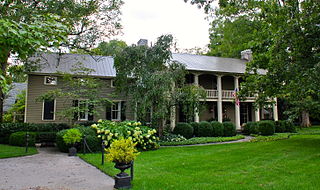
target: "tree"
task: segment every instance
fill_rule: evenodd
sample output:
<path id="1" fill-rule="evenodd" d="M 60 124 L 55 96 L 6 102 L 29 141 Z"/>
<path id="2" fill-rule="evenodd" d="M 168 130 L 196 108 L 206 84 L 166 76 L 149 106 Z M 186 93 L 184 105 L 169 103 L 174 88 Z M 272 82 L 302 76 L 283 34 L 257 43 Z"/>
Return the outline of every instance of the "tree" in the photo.
<path id="1" fill-rule="evenodd" d="M 98 47 L 92 51 L 95 51 L 97 55 L 110 56 L 114 56 L 120 53 L 123 49 L 127 47 L 127 46 L 126 42 L 119 40 L 111 40 L 108 42 L 103 42 L 99 43 Z"/>
<path id="2" fill-rule="evenodd" d="M 17 95 L 16 101 L 12 106 L 7 112 L 4 116 L 4 121 L 7 122 L 18 121 L 23 122 L 23 117 L 16 117 L 19 116 L 24 115 L 25 109 L 25 107 L 26 93 L 24 89 L 20 94 Z"/>
<path id="3" fill-rule="evenodd" d="M 18 58 L 23 59 L 37 51 L 51 50 L 51 51 L 63 46 L 69 48 L 78 48 L 85 49 L 89 47 L 93 47 L 98 40 L 107 37 L 116 33 L 120 28 L 118 15 L 120 15 L 119 8 L 123 2 L 120 0 L 109 0 L 105 1 L 93 0 L 64 0 L 60 1 L 52 0 L 38 0 L 22 1 L 2 0 L 0 3 L 0 58 L 1 68 L 0 75 L 6 78 L 7 74 L 8 60 L 9 56 L 16 55 Z M 2 121 L 3 109 L 3 102 L 6 86 L 1 81 L 0 92 L 0 122 Z"/>
<path id="4" fill-rule="evenodd" d="M 116 85 L 118 93 L 122 93 L 127 94 L 132 106 L 137 108 L 136 109 L 138 116 L 145 117 L 151 112 L 151 120 L 152 126 L 158 128 L 159 133 L 161 136 L 170 114 L 174 113 L 174 107 L 180 103 L 184 104 L 188 103 L 195 107 L 191 110 L 193 114 L 194 109 L 200 109 L 200 104 L 199 99 L 205 96 L 203 90 L 194 86 L 189 88 L 184 84 L 184 80 L 186 72 L 184 65 L 170 61 L 171 55 L 170 49 L 173 37 L 170 35 L 165 35 L 158 38 L 158 40 L 153 47 L 141 46 L 132 46 L 124 48 L 122 52 L 115 57 L 115 67 L 117 72 Z M 185 101 L 181 101 L 182 99 L 188 97 Z"/>
<path id="5" fill-rule="evenodd" d="M 278 97 L 287 99 L 292 106 L 290 110 L 292 116 L 301 115 L 302 120 L 301 125 L 305 127 L 310 126 L 309 113 L 320 113 L 320 86 L 319 82 L 320 56 L 320 28 L 318 23 L 320 23 L 320 4 L 314 0 L 306 0 L 300 1 L 296 0 L 282 1 L 284 0 L 276 1 L 270 0 L 266 1 L 252 0 L 243 0 L 239 1 L 227 0 L 221 0 L 219 3 L 220 7 L 214 11 L 214 14 L 222 18 L 232 20 L 233 22 L 244 16 L 251 21 L 258 22 L 260 27 L 252 33 L 252 38 L 247 45 L 254 51 L 253 60 L 248 65 L 246 80 L 240 92 L 244 94 L 258 94 L 258 103 L 266 102 L 269 97 Z M 205 7 L 210 7 L 211 1 L 207 1 L 193 0 L 193 2 Z M 259 69 L 267 69 L 266 75 L 259 75 Z"/>

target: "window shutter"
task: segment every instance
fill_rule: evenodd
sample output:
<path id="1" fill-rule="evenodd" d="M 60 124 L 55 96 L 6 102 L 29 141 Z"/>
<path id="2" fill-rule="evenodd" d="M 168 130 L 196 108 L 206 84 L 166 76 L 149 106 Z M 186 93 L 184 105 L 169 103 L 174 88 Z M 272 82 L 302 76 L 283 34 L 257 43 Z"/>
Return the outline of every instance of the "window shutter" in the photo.
<path id="1" fill-rule="evenodd" d="M 127 102 L 123 101 L 121 103 L 121 121 L 127 120 L 126 119 L 126 103 Z"/>
<path id="2" fill-rule="evenodd" d="M 88 121 L 93 121 L 94 119 L 93 111 L 94 109 L 94 105 L 90 104 L 88 107 Z"/>
<path id="3" fill-rule="evenodd" d="M 106 106 L 106 118 L 107 120 L 111 120 L 111 106 L 113 105 L 109 104 Z"/>
<path id="4" fill-rule="evenodd" d="M 79 101 L 77 100 L 73 100 L 73 103 L 72 104 L 74 108 L 78 107 L 79 103 L 78 105 Z M 77 121 L 79 117 L 79 114 L 76 110 L 74 113 L 74 120 Z"/>

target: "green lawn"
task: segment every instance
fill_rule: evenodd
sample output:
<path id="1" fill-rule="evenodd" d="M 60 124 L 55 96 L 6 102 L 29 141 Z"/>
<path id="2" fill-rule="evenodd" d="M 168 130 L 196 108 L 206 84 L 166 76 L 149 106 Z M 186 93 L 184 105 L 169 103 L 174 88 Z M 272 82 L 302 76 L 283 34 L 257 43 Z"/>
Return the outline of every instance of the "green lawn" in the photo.
<path id="1" fill-rule="evenodd" d="M 25 153 L 25 147 L 22 147 L 12 146 L 0 144 L 0 158 L 6 158 L 22 156 L 30 155 L 38 153 L 35 147 L 29 147 L 28 149 L 28 153 Z"/>
<path id="2" fill-rule="evenodd" d="M 272 189 L 277 190 L 285 189 L 289 190 L 302 189 L 310 190 L 315 189 L 320 189 L 320 135 L 304 135 L 302 134 L 293 136 L 288 139 L 268 142 L 241 143 L 233 144 L 213 145 L 194 147 L 170 147 L 164 148 L 154 151 L 143 152 L 135 162 L 135 178 L 133 182 L 133 189 L 141 190 L 142 189 L 150 190 L 157 189 L 191 190 L 220 189 L 224 190 L 237 189 L 249 190 L 264 189 Z M 100 164 L 101 162 L 101 155 L 97 154 L 90 154 L 86 155 L 80 155 L 83 159 L 95 165 L 108 174 L 113 175 L 117 172 L 111 163 L 107 163 L 103 168 Z M 309 130 L 320 130 L 320 127 L 316 127 Z"/>

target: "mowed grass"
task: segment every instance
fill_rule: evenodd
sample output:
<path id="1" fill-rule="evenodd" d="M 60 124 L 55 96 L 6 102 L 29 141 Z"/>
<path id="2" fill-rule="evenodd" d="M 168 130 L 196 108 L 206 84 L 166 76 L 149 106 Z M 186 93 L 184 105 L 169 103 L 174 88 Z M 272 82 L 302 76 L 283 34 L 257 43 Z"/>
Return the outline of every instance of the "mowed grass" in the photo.
<path id="1" fill-rule="evenodd" d="M 142 152 L 135 162 L 135 174 L 133 184 L 133 189 L 160 190 L 206 190 L 219 189 L 223 190 L 238 189 L 242 190 L 270 189 L 279 190 L 283 189 L 287 190 L 304 189 L 309 190 L 320 189 L 320 135 L 296 135 L 289 138 L 291 139 L 268 142 L 240 143 L 234 144 L 212 145 L 193 147 L 171 147 L 161 148 L 155 151 Z M 101 154 L 88 154 L 80 156 L 85 160 L 112 176 L 119 172 L 113 168 L 113 163 L 107 163 L 101 167 Z"/>
<path id="2" fill-rule="evenodd" d="M 25 151 L 26 150 L 25 147 L 12 146 L 0 144 L 0 159 L 3 158 L 17 157 L 20 156 L 32 155 L 37 153 L 37 151 L 35 147 L 30 147 L 29 146 L 27 154 Z"/>

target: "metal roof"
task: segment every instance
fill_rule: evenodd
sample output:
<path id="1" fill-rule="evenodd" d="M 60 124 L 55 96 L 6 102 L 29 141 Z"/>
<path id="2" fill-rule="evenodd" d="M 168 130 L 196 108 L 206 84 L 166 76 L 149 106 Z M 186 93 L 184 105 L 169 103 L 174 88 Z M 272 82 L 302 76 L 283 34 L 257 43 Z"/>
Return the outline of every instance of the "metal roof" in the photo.
<path id="1" fill-rule="evenodd" d="M 172 60 L 180 63 L 185 65 L 187 69 L 187 70 L 202 71 L 220 72 L 227 73 L 238 73 L 242 74 L 245 73 L 247 60 L 238 59 L 208 56 L 199 55 L 187 54 L 174 53 L 173 55 L 172 53 Z"/>
<path id="2" fill-rule="evenodd" d="M 67 73 L 76 74 L 80 72 L 74 69 L 76 68 L 83 67 L 93 70 L 90 73 L 91 76 L 108 77 L 116 77 L 116 71 L 113 66 L 114 64 L 114 59 L 109 56 L 96 56 L 77 54 L 68 54 L 46 53 L 38 53 L 37 55 L 28 59 L 28 62 L 35 62 L 40 67 L 36 70 L 31 73 L 44 74 L 52 74 L 60 72 Z"/>
<path id="3" fill-rule="evenodd" d="M 41 53 L 36 56 L 29 59 L 29 60 L 37 62 L 40 68 L 32 73 L 43 74 L 53 74 L 59 72 L 65 72 L 69 73 L 74 74 L 73 67 L 81 62 L 81 66 L 94 70 L 89 74 L 93 76 L 106 77 L 116 77 L 116 71 L 114 67 L 114 59 L 109 56 L 96 56 L 77 54 L 67 54 L 45 53 Z M 230 58 L 226 58 L 209 56 L 195 55 L 190 54 L 172 53 L 172 60 L 180 63 L 185 65 L 187 70 L 198 71 L 204 71 L 241 74 L 245 73 L 246 67 L 246 60 Z M 259 70 L 259 73 L 263 74 L 267 73 L 263 70 Z"/>

